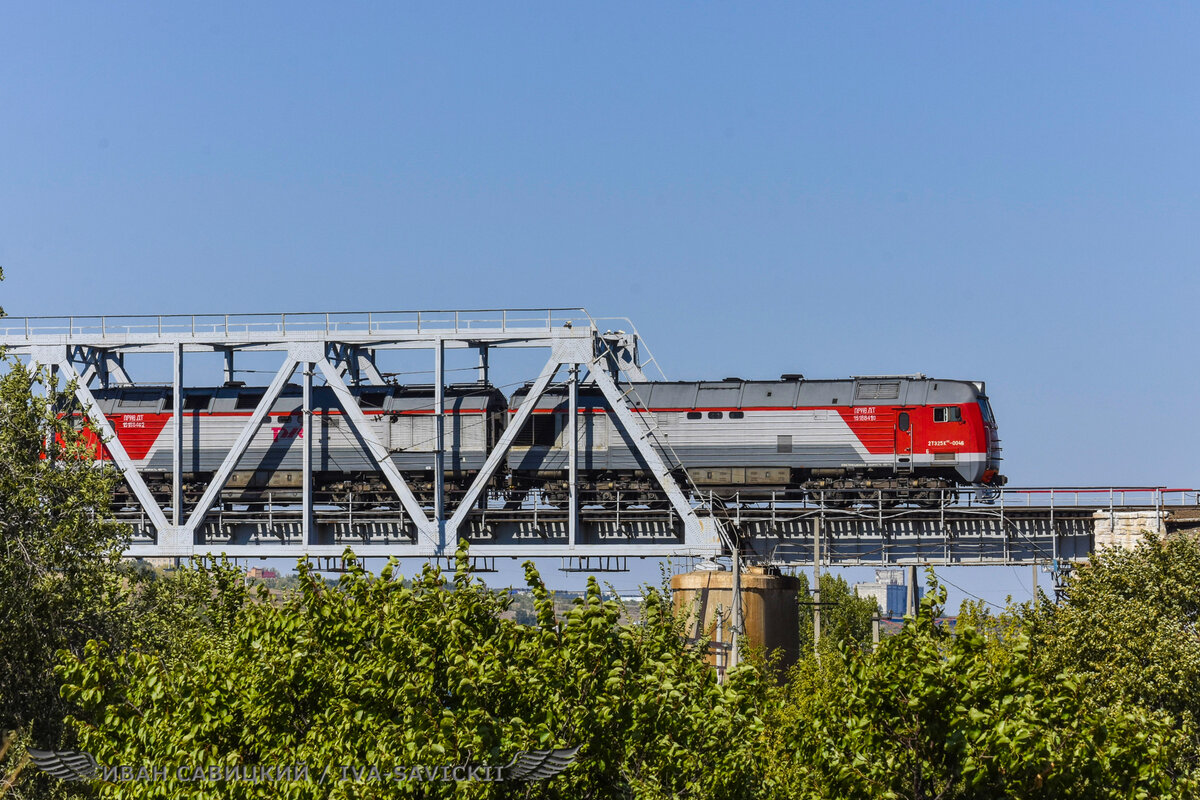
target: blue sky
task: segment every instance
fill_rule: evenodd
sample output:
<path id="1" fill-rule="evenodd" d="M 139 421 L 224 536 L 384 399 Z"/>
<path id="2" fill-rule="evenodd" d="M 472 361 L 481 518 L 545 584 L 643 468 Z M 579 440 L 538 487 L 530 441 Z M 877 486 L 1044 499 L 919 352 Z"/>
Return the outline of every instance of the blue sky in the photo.
<path id="1" fill-rule="evenodd" d="M 584 305 L 594 313 L 632 317 L 671 377 L 772 377 L 787 371 L 816 376 L 914 372 L 987 381 L 1005 443 L 1008 476 L 1019 485 L 1196 485 L 1200 436 L 1191 414 L 1200 385 L 1194 365 L 1200 195 L 1200 85 L 1196 78 L 1200 8 L 1186 4 L 632 4 L 242 4 L 237 3 L 7 4 L 0 15 L 0 301 L 10 315 Z"/>

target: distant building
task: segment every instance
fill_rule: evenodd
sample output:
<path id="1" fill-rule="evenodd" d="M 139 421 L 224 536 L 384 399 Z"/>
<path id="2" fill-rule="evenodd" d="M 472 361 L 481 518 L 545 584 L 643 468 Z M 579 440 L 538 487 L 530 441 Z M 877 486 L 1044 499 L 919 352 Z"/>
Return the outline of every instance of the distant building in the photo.
<path id="1" fill-rule="evenodd" d="M 247 572 L 247 577 L 250 579 L 263 579 L 278 578 L 279 576 L 278 571 L 272 568 L 268 569 L 257 567 L 250 567 Z"/>
<path id="2" fill-rule="evenodd" d="M 876 581 L 855 584 L 854 589 L 856 595 L 863 598 L 874 598 L 884 616 L 903 616 L 907 609 L 907 588 L 904 578 L 905 570 L 899 569 L 875 569 Z M 916 586 L 916 596 L 918 604 L 923 595 L 924 587 Z"/>

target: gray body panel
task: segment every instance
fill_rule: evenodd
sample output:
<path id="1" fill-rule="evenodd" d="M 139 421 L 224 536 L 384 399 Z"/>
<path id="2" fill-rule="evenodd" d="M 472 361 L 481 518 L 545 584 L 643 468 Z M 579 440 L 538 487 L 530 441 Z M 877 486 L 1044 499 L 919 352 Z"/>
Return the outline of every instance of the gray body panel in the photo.
<path id="1" fill-rule="evenodd" d="M 974 403 L 982 396 L 982 386 L 969 382 L 910 377 L 810 381 L 804 380 L 634 383 L 629 396 L 635 407 L 653 415 L 657 432 L 665 437 L 678 459 L 690 472 L 709 467 L 745 467 L 890 472 L 895 470 L 895 452 L 870 453 L 836 410 L 864 405 L 903 406 Z M 644 468 L 612 418 L 602 413 L 606 402 L 597 392 L 580 391 L 579 447 L 580 469 L 594 471 L 636 471 Z M 508 456 L 508 467 L 515 472 L 560 471 L 568 469 L 569 453 L 565 440 L 566 392 L 557 389 L 541 396 L 534 412 L 555 417 L 552 444 L 547 426 L 536 446 L 514 446 Z M 914 469 L 942 471 L 952 469 L 964 484 L 980 481 L 987 466 L 987 458 L 968 453 L 936 460 L 933 455 L 917 453 L 912 456 Z M 510 400 L 510 413 L 521 404 L 526 392 L 518 390 Z"/>
<path id="2" fill-rule="evenodd" d="M 353 390 L 375 435 L 390 450 L 392 463 L 405 472 L 433 471 L 436 436 L 432 389 L 408 387 L 372 387 Z M 249 419 L 251 410 L 263 393 L 262 388 L 222 387 L 215 389 L 189 389 L 184 392 L 183 468 L 185 472 L 214 473 Z M 503 395 L 493 388 L 472 386 L 448 388 L 445 400 L 446 414 L 444 440 L 446 472 L 477 471 L 485 459 L 491 442 L 489 431 L 505 406 Z M 302 424 L 300 387 L 286 387 L 238 463 L 237 471 L 298 471 L 302 469 Z M 329 388 L 316 386 L 313 391 L 313 471 L 320 473 L 370 473 L 377 468 Z M 120 437 L 124 414 L 171 414 L 169 388 L 100 389 L 94 393 L 101 410 L 114 421 Z M 170 472 L 172 458 L 169 421 L 156 437 L 145 457 L 137 461 L 140 470 Z"/>

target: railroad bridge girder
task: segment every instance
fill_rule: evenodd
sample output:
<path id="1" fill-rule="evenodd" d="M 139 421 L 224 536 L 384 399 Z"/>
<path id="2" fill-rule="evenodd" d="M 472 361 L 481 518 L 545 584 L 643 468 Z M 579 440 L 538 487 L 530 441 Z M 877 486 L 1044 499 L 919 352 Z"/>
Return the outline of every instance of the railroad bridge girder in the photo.
<path id="1" fill-rule="evenodd" d="M 609 554 L 615 545 L 644 556 L 715 557 L 722 551 L 721 522 L 687 499 L 668 445 L 636 411 L 637 399 L 626 387 L 631 380 L 645 380 L 646 352 L 636 330 L 604 330 L 584 309 L 503 309 L 497 310 L 131 317 L 7 318 L 0 322 L 0 345 L 9 353 L 48 367 L 73 386 L 78 400 L 100 429 L 110 455 L 138 502 L 135 513 L 126 515 L 134 530 L 129 555 L 181 557 L 249 548 L 262 555 L 336 555 L 350 542 L 367 551 L 429 558 L 452 554 L 460 537 L 473 543 L 480 555 L 557 551 L 574 556 Z M 430 467 L 434 483 L 432 506 L 423 505 L 391 460 L 388 448 L 372 433 L 349 385 L 383 382 L 375 357 L 387 350 L 428 350 L 432 355 L 436 442 L 445 443 L 445 358 L 447 349 L 476 349 L 483 381 L 497 352 L 515 348 L 541 348 L 549 355 L 520 408 L 453 509 L 444 483 L 445 445 L 434 446 Z M 654 522 L 600 518 L 581 506 L 574 448 L 571 454 L 570 504 L 564 515 L 546 517 L 533 507 L 525 520 L 488 519 L 487 486 L 542 393 L 564 372 L 572 401 L 571 425 L 577 424 L 577 391 L 582 381 L 602 390 L 609 403 L 612 420 L 669 502 L 671 512 Z M 204 492 L 189 509 L 183 493 L 183 379 L 186 354 L 224 353 L 226 381 L 232 380 L 237 353 L 280 353 L 282 363 Z M 92 394 L 92 386 L 133 385 L 124 357 L 133 354 L 167 353 L 173 357 L 171 498 L 162 503 L 145 481 Z M 231 475 L 272 406 L 298 371 L 303 385 L 303 496 L 298 508 L 269 508 L 264 516 L 227 509 L 218 501 Z M 320 508 L 312 490 L 312 385 L 318 375 L 337 397 L 342 410 L 395 499 L 390 504 L 365 510 Z"/>

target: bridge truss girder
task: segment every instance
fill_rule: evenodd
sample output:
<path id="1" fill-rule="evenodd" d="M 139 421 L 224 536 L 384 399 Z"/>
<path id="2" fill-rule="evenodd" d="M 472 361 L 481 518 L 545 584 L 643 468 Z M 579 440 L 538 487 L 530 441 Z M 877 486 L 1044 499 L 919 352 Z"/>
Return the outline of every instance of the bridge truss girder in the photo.
<path id="1" fill-rule="evenodd" d="M 350 544 L 362 555 L 443 557 L 453 552 L 460 538 L 469 539 L 474 555 L 523 557 L 658 556 L 714 557 L 722 553 L 721 523 L 689 500 L 656 442 L 619 387 L 620 379 L 644 379 L 636 333 L 600 331 L 585 311 L 559 325 L 550 309 L 544 324 L 509 324 L 518 311 L 500 311 L 500 324 L 459 326 L 459 315 L 486 312 L 455 312 L 452 329 L 435 324 L 422 331 L 420 312 L 415 326 L 367 320 L 365 326 L 324 315 L 325 324 L 287 330 L 287 316 L 258 318 L 251 324 L 197 325 L 197 318 L 124 318 L 126 325 L 102 318 L 78 325 L 74 318 L 65 332 L 45 332 L 36 319 L 3 320 L 12 327 L 0 330 L 0 347 L 49 367 L 75 386 L 76 397 L 100 429 L 111 456 L 137 500 L 139 512 L 128 556 L 183 557 L 224 552 L 241 556 L 334 556 Z M 490 353 L 507 348 L 544 348 L 550 353 L 536 382 L 456 509 L 448 515 L 444 483 L 444 366 L 446 349 L 471 348 L 480 352 L 480 375 L 485 377 Z M 224 352 L 226 380 L 233 376 L 233 360 L 239 352 L 279 352 L 284 357 L 271 383 L 197 503 L 187 514 L 183 496 L 183 377 L 185 353 Z M 349 522 L 349 537 L 323 527 L 312 493 L 311 385 L 314 374 L 322 375 L 400 506 L 384 526 L 383 543 L 369 533 L 354 543 L 355 523 Z M 433 509 L 427 514 L 351 395 L 350 384 L 385 382 L 374 361 L 379 350 L 431 350 L 434 356 L 436 445 L 431 466 L 437 479 Z M 497 523 L 478 502 L 542 393 L 565 367 L 569 376 L 571 441 L 568 514 L 529 511 L 522 520 Z M 303 501 L 298 518 L 247 526 L 229 525 L 219 502 L 223 489 L 275 402 L 298 368 L 303 379 Z M 671 513 L 598 515 L 580 508 L 577 441 L 577 389 L 583 374 L 609 398 L 612 420 L 670 501 Z M 125 368 L 125 354 L 169 353 L 173 356 L 172 501 L 165 508 L 158 502 L 96 402 L 90 386 L 134 385 Z"/>

